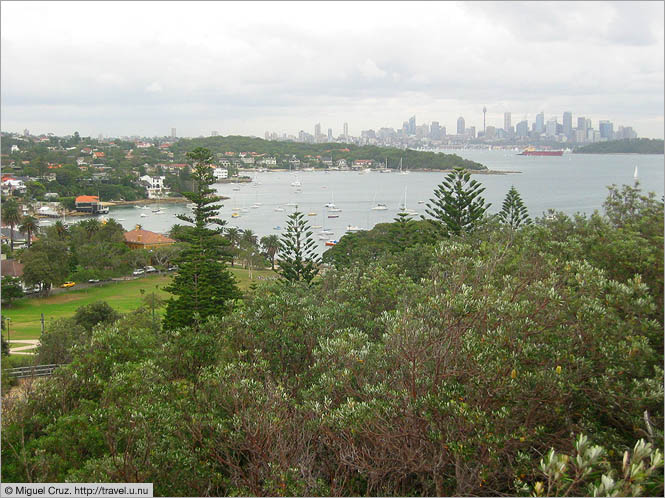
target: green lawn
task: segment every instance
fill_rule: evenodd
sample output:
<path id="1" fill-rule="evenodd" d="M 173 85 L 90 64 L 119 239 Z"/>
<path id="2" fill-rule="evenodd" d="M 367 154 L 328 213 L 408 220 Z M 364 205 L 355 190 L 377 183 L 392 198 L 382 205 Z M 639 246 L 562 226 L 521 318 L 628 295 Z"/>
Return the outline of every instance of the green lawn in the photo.
<path id="1" fill-rule="evenodd" d="M 162 290 L 171 281 L 171 275 L 153 275 L 142 277 L 135 280 L 119 282 L 110 282 L 104 285 L 80 290 L 72 289 L 55 296 L 43 298 L 24 298 L 17 300 L 9 307 L 3 307 L 2 315 L 11 319 L 10 324 L 10 331 L 11 339 L 38 339 L 41 333 L 40 314 L 44 313 L 46 327 L 51 320 L 72 316 L 79 307 L 98 301 L 105 301 L 119 312 L 126 312 L 134 310 L 141 305 L 141 289 L 147 294 L 156 291 L 161 298 L 167 298 L 171 295 Z M 274 272 L 267 270 L 253 271 L 251 281 L 247 270 L 236 268 L 229 268 L 236 277 L 240 288 L 245 291 L 252 282 L 263 282 L 258 277 L 275 277 Z M 2 335 L 7 338 L 6 332 Z"/>

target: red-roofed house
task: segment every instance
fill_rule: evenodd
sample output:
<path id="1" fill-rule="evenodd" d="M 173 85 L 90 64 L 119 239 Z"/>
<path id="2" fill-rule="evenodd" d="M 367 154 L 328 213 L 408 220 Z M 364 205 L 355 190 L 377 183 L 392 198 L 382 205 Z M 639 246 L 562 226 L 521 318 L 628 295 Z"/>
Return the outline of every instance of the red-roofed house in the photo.
<path id="1" fill-rule="evenodd" d="M 93 159 L 102 158 L 106 157 L 105 156 L 105 154 L 103 151 L 99 151 L 97 152 L 93 152 L 92 157 L 93 155 Z"/>
<path id="2" fill-rule="evenodd" d="M 160 234 L 142 229 L 137 225 L 136 229 L 124 233 L 125 243 L 132 249 L 151 249 L 171 245 L 175 243 L 175 240 Z"/>
<path id="3" fill-rule="evenodd" d="M 85 212 L 95 214 L 108 213 L 109 209 L 108 207 L 104 207 L 97 196 L 82 195 L 75 198 L 75 203 L 76 211 L 81 212 Z"/>

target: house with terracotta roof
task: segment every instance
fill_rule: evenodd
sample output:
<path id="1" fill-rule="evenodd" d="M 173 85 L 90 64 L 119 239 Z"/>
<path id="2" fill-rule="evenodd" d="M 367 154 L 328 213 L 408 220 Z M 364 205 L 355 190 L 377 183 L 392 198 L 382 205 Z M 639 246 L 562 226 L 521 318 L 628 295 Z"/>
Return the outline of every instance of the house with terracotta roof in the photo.
<path id="1" fill-rule="evenodd" d="M 108 213 L 109 208 L 104 206 L 99 200 L 98 196 L 81 195 L 75 198 L 75 207 L 77 212 L 84 212 L 94 214 Z"/>
<path id="2" fill-rule="evenodd" d="M 160 234 L 142 229 L 137 225 L 136 229 L 124 233 L 125 243 L 132 249 L 152 249 L 166 246 L 174 244 L 175 240 Z"/>

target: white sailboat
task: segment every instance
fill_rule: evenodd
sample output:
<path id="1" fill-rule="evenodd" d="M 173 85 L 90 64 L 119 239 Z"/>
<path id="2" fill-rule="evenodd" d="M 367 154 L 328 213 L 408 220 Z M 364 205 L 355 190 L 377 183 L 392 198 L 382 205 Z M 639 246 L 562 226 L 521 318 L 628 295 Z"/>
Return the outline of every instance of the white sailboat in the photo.
<path id="1" fill-rule="evenodd" d="M 637 180 L 638 180 L 638 167 L 636 164 L 634 171 L 634 179 Z"/>
<path id="2" fill-rule="evenodd" d="M 381 203 L 375 203 L 376 199 L 376 194 L 375 192 L 373 204 L 374 203 L 376 204 L 370 209 L 375 210 L 387 210 L 387 206 L 385 204 Z"/>
<path id="3" fill-rule="evenodd" d="M 326 209 L 327 207 L 330 212 L 341 212 L 342 210 L 335 205 L 334 200 L 334 192 L 331 192 L 331 202 L 325 205 Z"/>
<path id="4" fill-rule="evenodd" d="M 398 214 L 416 215 L 418 212 L 407 207 L 407 188 L 405 185 L 404 196 L 404 201 L 401 206 L 400 211 L 399 209 Z"/>
<path id="5" fill-rule="evenodd" d="M 402 167 L 402 158 L 400 158 L 400 166 L 399 173 L 403 175 L 409 174 L 409 171 L 407 170 L 403 170 Z"/>

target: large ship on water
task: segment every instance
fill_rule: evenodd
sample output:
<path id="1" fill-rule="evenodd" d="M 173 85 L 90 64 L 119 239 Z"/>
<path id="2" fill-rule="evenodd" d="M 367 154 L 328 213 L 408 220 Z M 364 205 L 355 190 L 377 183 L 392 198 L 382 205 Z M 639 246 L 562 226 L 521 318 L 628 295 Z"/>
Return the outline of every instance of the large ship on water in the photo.
<path id="1" fill-rule="evenodd" d="M 528 147 L 517 155 L 534 156 L 562 156 L 564 151 L 562 150 L 539 150 L 532 147 Z"/>

